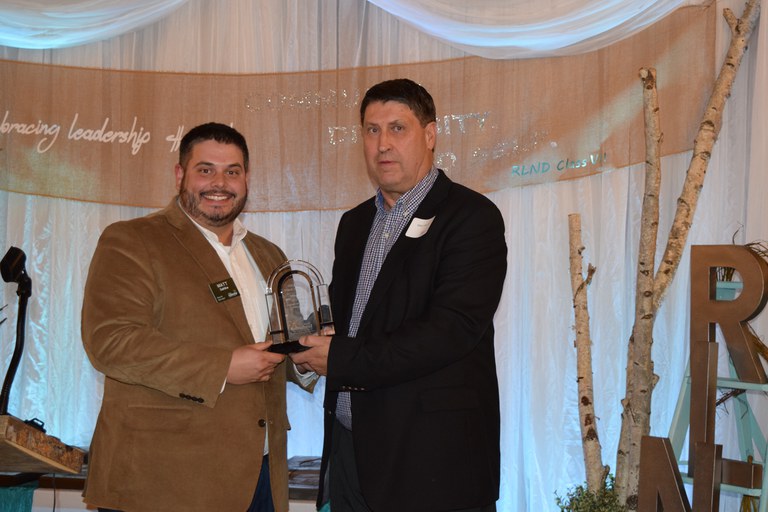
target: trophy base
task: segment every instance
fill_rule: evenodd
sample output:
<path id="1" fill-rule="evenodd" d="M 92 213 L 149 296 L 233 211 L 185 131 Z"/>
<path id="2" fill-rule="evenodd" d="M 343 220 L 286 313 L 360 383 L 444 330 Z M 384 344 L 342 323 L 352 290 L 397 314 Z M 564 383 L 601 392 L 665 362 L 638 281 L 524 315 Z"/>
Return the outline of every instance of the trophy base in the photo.
<path id="1" fill-rule="evenodd" d="M 303 351 L 311 347 L 309 347 L 302 345 L 297 341 L 288 341 L 290 342 L 276 343 L 272 344 L 267 350 L 271 352 L 287 355 L 287 354 L 299 352 Z"/>

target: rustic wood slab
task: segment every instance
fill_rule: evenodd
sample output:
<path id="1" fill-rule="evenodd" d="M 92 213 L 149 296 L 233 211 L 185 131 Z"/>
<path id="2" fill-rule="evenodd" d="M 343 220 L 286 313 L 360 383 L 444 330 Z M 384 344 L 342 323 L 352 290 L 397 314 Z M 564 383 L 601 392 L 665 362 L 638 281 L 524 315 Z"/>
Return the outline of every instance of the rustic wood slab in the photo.
<path id="1" fill-rule="evenodd" d="M 58 438 L 51 436 L 11 415 L 0 415 L 0 471 L 7 472 L 51 473 L 65 473 L 76 474 L 80 473 L 84 461 L 85 451 L 75 447 L 64 444 Z"/>

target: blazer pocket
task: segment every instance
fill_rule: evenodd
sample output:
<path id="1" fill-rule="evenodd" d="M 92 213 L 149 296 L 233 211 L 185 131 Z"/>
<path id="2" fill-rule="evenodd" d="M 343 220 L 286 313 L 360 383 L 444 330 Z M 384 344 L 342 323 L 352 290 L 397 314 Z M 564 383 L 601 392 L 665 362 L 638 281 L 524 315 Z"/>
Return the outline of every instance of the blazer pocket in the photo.
<path id="1" fill-rule="evenodd" d="M 192 411 L 187 407 L 134 406 L 129 406 L 127 411 L 126 426 L 131 429 L 138 431 L 182 432 L 188 429 L 192 415 Z"/>
<path id="2" fill-rule="evenodd" d="M 440 388 L 423 391 L 420 395 L 422 408 L 425 412 L 430 412 L 474 409 L 478 407 L 478 399 L 477 394 L 474 389 L 454 387 L 456 388 Z"/>

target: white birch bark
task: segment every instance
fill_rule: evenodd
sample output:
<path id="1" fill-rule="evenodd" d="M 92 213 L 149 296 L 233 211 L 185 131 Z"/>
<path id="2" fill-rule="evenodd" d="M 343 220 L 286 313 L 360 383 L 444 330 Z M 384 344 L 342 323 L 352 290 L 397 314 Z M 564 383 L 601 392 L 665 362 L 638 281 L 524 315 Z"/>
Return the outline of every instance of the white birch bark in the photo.
<path id="1" fill-rule="evenodd" d="M 579 214 L 570 214 L 569 218 L 570 271 L 573 296 L 575 339 L 574 343 L 577 353 L 577 368 L 578 402 L 581 437 L 588 489 L 595 494 L 603 487 L 609 468 L 602 463 L 601 450 L 594 408 L 593 380 L 590 327 L 587 300 L 587 288 L 595 271 L 593 266 L 589 265 L 586 279 L 582 275 L 583 263 L 582 253 L 584 249 L 581 236 L 581 219 Z"/>
<path id="2" fill-rule="evenodd" d="M 731 40 L 725 60 L 721 68 L 708 102 L 694 142 L 693 156 L 688 169 L 682 192 L 677 202 L 677 208 L 665 251 L 656 274 L 654 289 L 654 308 L 658 308 L 678 267 L 693 218 L 711 154 L 721 128 L 724 107 L 733 85 L 751 34 L 759 17 L 761 6 L 760 0 L 748 0 L 741 18 L 736 18 L 730 9 L 724 9 L 724 16 L 731 30 Z"/>
<path id="3" fill-rule="evenodd" d="M 723 111 L 751 35 L 760 13 L 760 0 L 748 0 L 741 18 L 736 18 L 730 9 L 724 9 L 724 16 L 731 30 L 731 40 L 727 54 L 706 107 L 694 144 L 693 155 L 688 169 L 663 257 L 653 281 L 653 292 L 648 294 L 646 275 L 638 268 L 638 283 L 636 311 L 636 320 L 629 346 L 629 359 L 627 365 L 627 393 L 623 404 L 622 427 L 617 456 L 616 489 L 628 510 L 636 510 L 639 475 L 639 450 L 641 437 L 650 433 L 650 408 L 652 393 L 656 378 L 653 374 L 653 363 L 651 359 L 652 333 L 656 313 L 679 265 L 693 219 L 713 147 L 721 128 Z M 653 138 L 646 127 L 646 144 L 657 145 Z M 644 210 L 641 230 L 648 229 L 645 225 L 648 221 Z M 642 235 L 639 261 L 643 260 Z M 647 147 L 647 155 L 651 155 L 651 150 Z M 649 298 L 653 304 L 648 307 Z M 644 78 L 644 85 L 649 85 Z"/>
<path id="4" fill-rule="evenodd" d="M 627 503 L 629 510 L 636 508 L 636 486 L 633 493 L 632 483 L 639 480 L 640 439 L 650 431 L 651 398 L 654 384 L 653 362 L 651 357 L 653 325 L 655 320 L 654 295 L 654 274 L 659 218 L 659 198 L 661 178 L 661 149 L 662 135 L 660 125 L 658 99 L 656 83 L 656 70 L 652 68 L 642 68 L 639 73 L 643 84 L 646 159 L 645 164 L 645 185 L 641 218 L 641 227 L 636 278 L 635 321 L 628 347 L 628 359 L 626 377 L 626 393 L 623 402 L 621 434 L 617 454 L 616 488 L 621 503 Z"/>

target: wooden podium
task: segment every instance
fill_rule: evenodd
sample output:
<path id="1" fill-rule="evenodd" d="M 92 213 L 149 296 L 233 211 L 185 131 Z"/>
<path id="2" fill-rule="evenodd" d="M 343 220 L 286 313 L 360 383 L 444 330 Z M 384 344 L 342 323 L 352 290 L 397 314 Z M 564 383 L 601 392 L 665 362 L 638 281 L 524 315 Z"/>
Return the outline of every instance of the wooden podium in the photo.
<path id="1" fill-rule="evenodd" d="M 80 474 L 84 462 L 85 451 L 62 443 L 58 438 L 51 436 L 15 417 L 7 415 L 0 415 L 0 472 L 25 473 L 59 473 Z"/>

